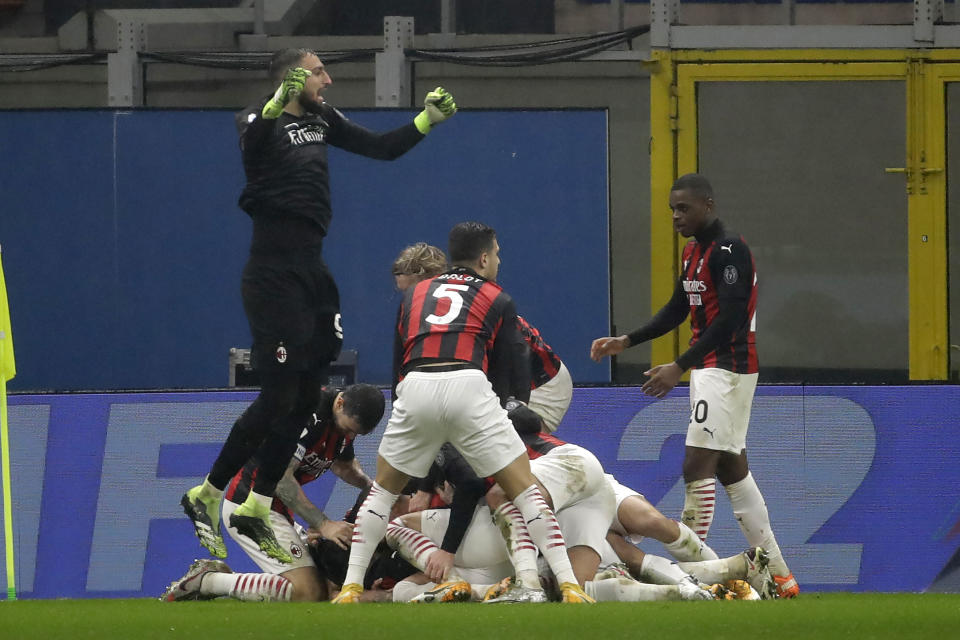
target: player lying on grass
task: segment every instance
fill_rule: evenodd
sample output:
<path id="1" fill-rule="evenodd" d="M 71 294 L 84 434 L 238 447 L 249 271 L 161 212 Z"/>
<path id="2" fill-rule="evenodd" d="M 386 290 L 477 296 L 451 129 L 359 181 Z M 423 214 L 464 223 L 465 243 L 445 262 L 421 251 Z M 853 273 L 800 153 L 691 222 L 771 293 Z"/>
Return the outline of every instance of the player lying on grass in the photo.
<path id="1" fill-rule="evenodd" d="M 609 487 L 595 488 L 608 483 L 601 479 L 602 469 L 594 456 L 580 447 L 564 443 L 543 431 L 543 422 L 535 412 L 521 405 L 510 411 L 510 418 L 527 447 L 534 473 L 547 500 L 551 499 L 568 546 L 571 562 L 581 583 L 589 581 L 595 574 L 603 553 L 607 555 L 606 564 L 618 560 L 604 540 L 610 522 Z M 442 591 L 447 591 L 463 577 L 451 569 L 458 558 L 460 567 L 483 570 L 474 579 L 484 581 L 499 576 L 497 565 L 502 561 L 502 546 L 494 543 L 492 550 L 487 546 L 486 529 L 496 531 L 482 504 L 476 507 L 483 486 L 453 450 L 443 449 L 440 460 L 448 477 L 452 477 L 457 487 L 451 511 L 429 512 L 412 528 L 430 535 L 432 531 L 436 544 L 431 545 L 409 528 L 401 529 L 397 523 L 392 523 L 387 535 L 389 541 L 404 552 L 404 543 L 415 540 L 421 553 L 407 559 L 424 570 L 426 580 L 444 584 Z M 649 572 L 673 577 L 668 583 L 680 582 L 688 575 L 670 570 L 670 561 L 650 555 Z M 488 506 L 495 512 L 504 498 L 495 486 L 487 495 Z M 514 586 L 509 593 L 498 594 L 503 601 L 523 601 L 521 588 Z M 463 523 L 464 506 L 468 511 L 469 530 L 478 532 L 472 540 L 465 539 L 468 526 Z M 467 584 L 458 584 L 458 597 L 466 597 Z M 635 503 L 650 505 L 637 494 L 631 497 Z M 651 504 L 649 511 L 666 520 Z M 419 517 L 412 513 L 407 519 L 414 523 Z M 690 553 L 691 547 L 681 545 L 680 550 Z M 702 557 L 698 539 L 695 554 Z M 643 522 L 637 518 L 624 518 L 631 522 Z M 642 556 L 636 560 L 638 568 L 644 561 Z M 638 554 L 643 553 L 631 545 L 625 543 Z M 722 564 L 716 570 L 730 571 Z M 628 502 L 625 511 L 630 511 L 632 503 Z"/>
<path id="2" fill-rule="evenodd" d="M 443 467 L 456 478 L 457 490 L 454 497 L 454 507 L 448 511 L 430 511 L 420 516 L 413 513 L 402 522 L 391 522 L 386 539 L 410 562 L 425 572 L 424 578 L 409 580 L 399 584 L 394 599 L 401 600 L 418 590 L 414 583 L 432 581 L 434 588 L 423 587 L 424 593 L 420 598 L 456 600 L 489 595 L 488 601 L 528 601 L 529 583 L 503 584 L 500 589 L 486 593 L 490 581 L 498 582 L 510 572 L 509 552 L 497 541 L 499 524 L 482 504 L 478 506 L 473 481 L 466 484 L 470 498 L 465 502 L 472 507 L 469 525 L 460 533 L 458 524 L 454 527 L 457 544 L 451 551 L 447 544 L 451 537 L 451 525 L 458 517 L 457 496 L 462 496 L 463 476 L 469 477 L 456 462 L 456 453 L 447 449 L 443 451 Z M 511 410 L 510 417 L 528 448 L 533 472 L 540 484 L 545 499 L 552 501 L 564 536 L 575 573 L 582 584 L 592 581 L 604 554 L 610 563 L 618 560 L 605 540 L 610 523 L 614 519 L 612 492 L 595 457 L 586 450 L 559 440 L 542 431 L 542 420 L 535 412 L 522 405 Z M 650 566 L 667 565 L 659 573 L 672 577 L 673 589 L 660 590 L 660 597 L 680 596 L 680 591 L 686 588 L 686 598 L 710 598 L 689 579 L 677 587 L 687 576 L 681 572 L 671 573 L 669 561 L 651 556 Z M 487 502 L 495 514 L 503 498 L 495 486 L 487 495 Z M 643 598 L 655 597 L 647 592 Z M 471 583 L 476 583 L 471 594 Z"/>
<path id="3" fill-rule="evenodd" d="M 325 600 L 328 596 L 327 587 L 304 543 L 305 530 L 293 520 L 296 513 L 319 536 L 347 550 L 352 534 L 352 524 L 330 519 L 306 497 L 301 486 L 316 479 L 328 469 L 347 483 L 362 489 L 368 489 L 372 483 L 354 456 L 353 441 L 356 436 L 370 433 L 383 417 L 385 403 L 382 392 L 372 385 L 354 384 L 343 390 L 323 388 L 316 411 L 301 435 L 296 452 L 278 485 L 270 516 L 270 524 L 278 541 L 291 555 L 293 562 L 284 564 L 267 555 L 250 538 L 243 536 L 233 527 L 227 528 L 230 535 L 265 573 L 232 573 L 224 562 L 212 560 L 196 560 L 184 577 L 170 584 L 161 599 L 169 601 L 205 599 L 223 596 L 252 601 L 275 600 Z M 222 522 L 229 522 L 229 516 L 244 501 L 258 470 L 258 459 L 252 458 L 227 486 L 222 507 Z"/>
<path id="4" fill-rule="evenodd" d="M 398 582 L 392 591 L 394 602 L 509 601 L 512 568 L 498 530 L 485 506 L 478 505 L 450 571 L 448 581 L 441 584 L 431 581 L 424 572 L 431 557 L 440 551 L 438 545 L 443 538 L 449 523 L 450 509 L 440 509 L 411 513 L 393 521 L 388 530 L 387 540 L 403 558 L 422 571 Z M 761 549 L 754 549 L 728 558 L 676 564 L 665 558 L 646 554 L 613 532 L 601 546 L 600 567 L 583 588 L 598 601 L 635 601 L 712 599 L 716 593 L 725 594 L 726 589 L 716 589 L 708 593 L 704 586 L 715 583 L 727 584 L 735 580 L 746 581 L 769 594 L 772 582 L 766 567 L 766 557 Z M 554 581 L 541 562 L 537 568 L 544 583 L 551 592 Z M 623 552 L 623 562 L 611 543 L 620 540 L 616 550 Z M 740 592 L 749 591 L 749 586 L 739 585 Z"/>
<path id="5" fill-rule="evenodd" d="M 681 561 L 693 561 L 717 559 L 716 553 L 705 544 L 686 526 L 664 516 L 639 493 L 622 485 L 609 475 L 604 476 L 617 499 L 617 511 L 610 528 L 622 534 L 637 537 L 648 536 L 661 541 L 672 556 Z M 427 567 L 427 576 L 437 582 L 445 581 L 445 572 L 453 563 L 453 555 L 459 547 L 478 501 L 483 498 L 492 481 L 479 478 L 460 456 L 449 447 L 444 447 L 438 457 L 438 475 L 456 488 L 451 505 L 450 524 L 440 545 L 440 552 L 432 557 Z M 527 407 L 513 410 L 511 417 L 532 459 L 566 443 L 550 436 L 538 414 Z"/>

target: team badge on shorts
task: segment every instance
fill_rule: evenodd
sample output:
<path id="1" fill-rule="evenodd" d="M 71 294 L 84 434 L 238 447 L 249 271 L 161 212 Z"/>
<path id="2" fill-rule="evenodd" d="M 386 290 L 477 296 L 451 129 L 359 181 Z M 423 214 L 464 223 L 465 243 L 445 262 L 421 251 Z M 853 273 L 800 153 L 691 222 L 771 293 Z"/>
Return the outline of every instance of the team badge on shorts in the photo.
<path id="1" fill-rule="evenodd" d="M 739 275 L 737 268 L 733 265 L 728 265 L 724 268 L 723 275 L 723 279 L 726 284 L 731 285 L 737 282 Z"/>
<path id="2" fill-rule="evenodd" d="M 295 544 L 291 544 L 289 550 L 292 557 L 299 559 L 303 556 L 303 550 L 299 545 Z"/>
<path id="3" fill-rule="evenodd" d="M 276 350 L 276 357 L 277 361 L 281 364 L 286 363 L 288 355 L 287 351 L 282 342 L 278 346 Z"/>

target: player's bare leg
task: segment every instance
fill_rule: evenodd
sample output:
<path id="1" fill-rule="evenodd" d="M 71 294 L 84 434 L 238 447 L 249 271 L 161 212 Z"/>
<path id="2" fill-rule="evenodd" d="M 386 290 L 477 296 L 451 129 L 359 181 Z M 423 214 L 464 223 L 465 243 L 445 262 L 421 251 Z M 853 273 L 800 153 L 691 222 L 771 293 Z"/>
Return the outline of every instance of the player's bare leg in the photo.
<path id="1" fill-rule="evenodd" d="M 706 586 L 698 578 L 683 570 L 680 565 L 665 558 L 646 553 L 627 541 L 620 534 L 610 531 L 607 536 L 607 541 L 627 568 L 630 575 L 639 578 L 645 583 L 662 586 L 677 585 L 677 593 L 669 590 L 645 589 L 629 588 L 625 593 L 637 598 L 654 599 L 708 600 L 713 598 L 706 590 Z M 610 585 L 604 585 L 605 589 L 611 589 Z"/>
<path id="2" fill-rule="evenodd" d="M 641 495 L 630 495 L 623 499 L 618 507 L 617 518 L 626 532 L 630 535 L 649 537 L 659 541 L 675 559 L 682 561 L 695 561 L 716 559 L 718 555 L 686 525 L 666 517 Z"/>
<path id="3" fill-rule="evenodd" d="M 568 555 L 575 575 L 579 584 L 582 586 L 588 581 L 593 579 L 596 574 L 600 564 L 600 556 L 595 550 L 587 546 L 579 545 L 568 549 Z"/>
<path id="4" fill-rule="evenodd" d="M 340 593 L 331 601 L 335 604 L 347 604 L 358 603 L 363 590 L 363 581 L 373 553 L 385 534 L 393 505 L 409 479 L 407 475 L 391 466 L 383 457 L 378 455 L 376 479 L 367 497 L 358 511 L 353 536 L 347 573 Z"/>

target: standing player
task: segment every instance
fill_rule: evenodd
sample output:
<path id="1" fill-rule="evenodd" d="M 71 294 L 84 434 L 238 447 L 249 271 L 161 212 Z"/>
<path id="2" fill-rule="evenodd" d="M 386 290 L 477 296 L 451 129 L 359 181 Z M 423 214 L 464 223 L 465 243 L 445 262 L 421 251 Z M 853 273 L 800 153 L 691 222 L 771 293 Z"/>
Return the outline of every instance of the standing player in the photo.
<path id="1" fill-rule="evenodd" d="M 594 339 L 590 354 L 595 361 L 664 334 L 678 326 L 690 314 L 692 334 L 689 349 L 674 362 L 653 367 L 645 373 L 651 378 L 641 387 L 645 393 L 662 399 L 675 386 L 686 369 L 692 368 L 690 380 L 690 415 L 683 472 L 686 489 L 682 520 L 704 540 L 713 518 L 717 478 L 724 485 L 735 515 L 749 544 L 767 550 L 779 597 L 791 598 L 799 593 L 798 583 L 788 568 L 771 529 L 767 507 L 747 464 L 746 436 L 758 372 L 755 338 L 756 276 L 752 254 L 741 235 L 728 231 L 714 213 L 713 188 L 704 176 L 689 173 L 677 179 L 671 190 L 669 203 L 676 232 L 691 239 L 684 248 L 681 273 L 671 298 L 646 325 L 627 335 Z"/>
<path id="2" fill-rule="evenodd" d="M 356 436 L 371 433 L 383 416 L 385 403 L 381 390 L 369 384 L 354 384 L 341 391 L 334 389 L 322 389 L 318 407 L 307 427 L 303 429 L 296 451 L 277 487 L 270 515 L 270 524 L 279 542 L 294 559 L 289 565 L 270 557 L 248 538 L 242 535 L 232 526 L 227 529 L 230 535 L 264 572 L 260 574 L 232 573 L 223 562 L 215 560 L 197 560 L 185 576 L 171 584 L 160 599 L 168 601 L 204 599 L 225 596 L 248 601 L 314 601 L 327 599 L 326 585 L 304 543 L 304 531 L 294 520 L 294 512 L 309 526 L 310 531 L 346 550 L 352 531 L 352 524 L 332 520 L 311 502 L 301 487 L 330 469 L 342 480 L 365 491 L 372 484 L 354 456 L 353 440 Z M 231 479 L 223 501 L 223 518 L 229 522 L 231 514 L 242 505 L 259 472 L 259 463 L 255 456 Z"/>
<path id="3" fill-rule="evenodd" d="M 535 411 L 542 417 L 547 429 L 551 433 L 555 431 L 569 408 L 572 399 L 573 385 L 570 373 L 559 357 L 542 338 L 538 330 L 527 322 L 523 317 L 518 316 L 519 328 L 522 335 L 529 346 L 531 357 L 531 389 L 529 407 Z"/>
<path id="4" fill-rule="evenodd" d="M 278 87 L 274 95 L 243 112 L 237 118 L 247 184 L 240 198 L 240 206 L 254 221 L 249 259 L 243 273 L 242 296 L 253 339 L 251 362 L 260 375 L 261 393 L 235 424 L 203 484 L 189 490 L 180 501 L 201 542 L 216 558 L 227 556 L 220 530 L 218 507 L 228 480 L 256 453 L 261 469 L 244 503 L 230 516 L 230 525 L 257 543 L 260 549 L 279 562 L 291 563 L 291 555 L 279 544 L 268 522 L 275 487 L 294 451 L 300 431 L 316 405 L 324 371 L 340 352 L 342 341 L 338 289 L 322 257 L 322 246 L 331 218 L 327 144 L 370 157 L 392 161 L 420 142 L 432 126 L 445 120 L 457 110 L 451 96 L 441 88 L 427 94 L 424 110 L 408 125 L 380 135 L 351 122 L 324 101 L 323 94 L 332 81 L 320 59 L 308 49 L 286 49 L 274 54 L 269 73 Z"/>
<path id="5" fill-rule="evenodd" d="M 573 383 L 569 372 L 559 357 L 543 339 L 539 331 L 522 317 L 518 315 L 518 327 L 522 336 L 528 345 L 530 354 L 531 384 L 529 406 L 542 416 L 549 431 L 554 433 L 568 409 L 572 399 Z M 439 248 L 420 242 L 403 249 L 395 261 L 392 270 L 397 288 L 402 291 L 425 279 L 440 275 L 447 266 L 445 254 Z"/>
<path id="6" fill-rule="evenodd" d="M 526 450 L 500 403 L 508 394 L 524 400 L 529 396 L 529 371 L 525 345 L 517 330 L 514 301 L 495 283 L 499 266 L 499 247 L 494 229 L 480 223 L 458 223 L 450 232 L 449 251 L 454 267 L 434 279 L 423 281 L 406 292 L 397 329 L 396 346 L 403 354 L 392 414 L 379 448 L 376 481 L 356 520 L 347 578 L 336 603 L 358 602 L 369 558 L 385 533 L 391 506 L 410 477 L 423 477 L 443 444 L 448 441 L 461 452 L 478 475 L 495 477 L 514 506 L 505 517 L 504 529 L 522 559 L 516 569 L 525 586 L 540 589 L 536 569 L 536 551 L 538 546 L 557 576 L 565 602 L 577 603 L 592 602 L 577 584 L 554 513 L 545 502 L 532 475 Z"/>

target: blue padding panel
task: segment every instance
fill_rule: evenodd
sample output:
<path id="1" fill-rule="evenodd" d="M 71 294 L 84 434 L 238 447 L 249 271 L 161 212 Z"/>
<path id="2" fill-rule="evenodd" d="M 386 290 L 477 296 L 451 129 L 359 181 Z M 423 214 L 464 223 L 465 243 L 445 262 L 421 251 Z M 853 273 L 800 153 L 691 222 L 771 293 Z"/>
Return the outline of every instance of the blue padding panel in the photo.
<path id="1" fill-rule="evenodd" d="M 887 591 L 960 590 L 960 504 L 955 488 L 960 482 L 960 386 L 894 387 L 760 387 L 754 401 L 748 444 L 751 469 L 765 498 L 777 540 L 804 591 Z M 10 397 L 14 542 L 19 595 L 29 598 L 80 597 L 156 597 L 201 551 L 178 503 L 183 491 L 203 478 L 235 419 L 254 397 L 250 392 L 21 395 Z M 643 396 L 636 387 L 575 389 L 573 403 L 556 435 L 591 449 L 619 482 L 641 492 L 667 516 L 679 517 L 684 486 L 680 474 L 689 406 L 686 388 L 678 388 L 659 402 Z M 735 555 L 747 547 L 723 491 L 718 488 L 716 516 L 707 541 L 721 556 Z M 342 517 L 358 492 L 328 474 L 304 487 L 309 497 L 331 517 Z M 357 458 L 371 474 L 386 418 L 371 435 L 356 439 Z M 229 563 L 237 571 L 256 571 L 254 564 L 228 539 Z M 649 552 L 665 555 L 662 545 L 645 539 L 641 546 Z M 0 565 L 0 582 L 6 584 L 5 569 Z"/>
<path id="2" fill-rule="evenodd" d="M 0 145 L 8 151 L 0 162 L 0 183 L 5 199 L 0 229 L 19 371 L 9 388 L 46 390 L 204 388 L 227 386 L 229 347 L 248 347 L 250 340 L 238 290 L 250 234 L 250 219 L 235 205 L 244 181 L 232 111 L 49 111 L 4 113 L 0 123 Z M 359 378 L 382 384 L 389 383 L 393 320 L 400 297 L 393 289 L 390 265 L 401 248 L 420 239 L 445 247 L 448 228 L 461 220 L 478 219 L 497 227 L 503 249 L 502 282 L 518 301 L 518 307 L 558 351 L 578 382 L 609 381 L 608 365 L 593 364 L 586 355 L 590 339 L 609 331 L 609 280 L 606 112 L 599 110 L 461 112 L 404 157 L 390 164 L 330 150 L 334 216 L 325 254 L 341 288 L 346 348 L 359 350 Z M 412 111 L 370 111 L 347 113 L 361 124 L 380 131 L 410 122 Z"/>

